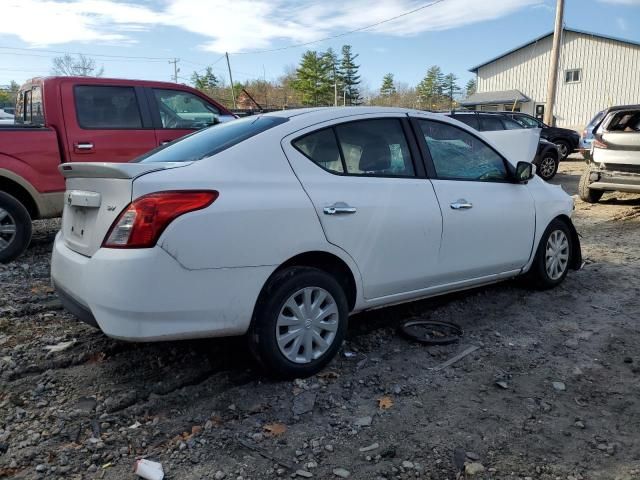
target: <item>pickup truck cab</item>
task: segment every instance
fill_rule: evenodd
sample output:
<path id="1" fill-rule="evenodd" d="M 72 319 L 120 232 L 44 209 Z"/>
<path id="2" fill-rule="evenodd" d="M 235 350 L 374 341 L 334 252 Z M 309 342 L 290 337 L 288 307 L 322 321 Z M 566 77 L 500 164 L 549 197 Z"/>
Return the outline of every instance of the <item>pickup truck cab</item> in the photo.
<path id="1" fill-rule="evenodd" d="M 31 237 L 31 219 L 58 217 L 63 210 L 64 179 L 58 170 L 59 164 L 69 162 L 127 162 L 155 148 L 202 128 L 236 118 L 229 110 L 195 89 L 175 83 L 86 77 L 48 77 L 31 79 L 22 86 L 18 95 L 13 125 L 0 125 L 0 262 L 7 262 L 17 257 L 27 248 Z"/>

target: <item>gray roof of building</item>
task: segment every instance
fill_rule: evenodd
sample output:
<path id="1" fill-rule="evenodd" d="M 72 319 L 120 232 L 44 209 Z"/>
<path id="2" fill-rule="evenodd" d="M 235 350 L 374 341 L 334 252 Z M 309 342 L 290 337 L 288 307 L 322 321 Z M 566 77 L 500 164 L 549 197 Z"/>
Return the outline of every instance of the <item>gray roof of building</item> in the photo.
<path id="1" fill-rule="evenodd" d="M 548 32 L 514 48 L 502 54 L 469 69 L 470 72 L 477 73 L 477 70 L 482 67 L 514 52 L 537 42 L 549 36 L 553 35 L 553 32 Z M 583 30 L 565 27 L 564 31 L 606 39 L 623 43 L 638 47 L 640 47 L 640 42 L 620 38 Z"/>
<path id="2" fill-rule="evenodd" d="M 475 93 L 458 103 L 464 106 L 473 105 L 496 104 L 512 103 L 516 101 L 523 103 L 531 101 L 528 97 L 518 90 L 512 89 L 513 90 L 498 91 Z"/>

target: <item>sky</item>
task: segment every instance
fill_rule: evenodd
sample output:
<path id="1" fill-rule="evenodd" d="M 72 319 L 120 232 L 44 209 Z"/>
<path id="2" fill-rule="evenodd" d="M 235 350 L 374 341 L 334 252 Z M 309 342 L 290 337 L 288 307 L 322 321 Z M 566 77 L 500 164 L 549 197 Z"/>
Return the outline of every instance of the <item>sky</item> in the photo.
<path id="1" fill-rule="evenodd" d="M 384 73 L 393 72 L 396 81 L 414 85 L 422 79 L 429 65 L 439 65 L 445 74 L 451 72 L 459 77 L 461 87 L 473 76 L 467 69 L 554 29 L 555 0 L 163 0 L 2 0 L 0 18 L 0 86 L 14 80 L 20 83 L 31 77 L 50 74 L 52 58 L 65 53 L 83 53 L 94 58 L 104 69 L 104 76 L 169 81 L 174 73 L 170 59 L 179 58 L 179 82 L 188 83 L 192 73 L 211 65 L 216 75 L 229 81 L 224 53 L 228 51 L 234 81 L 262 78 L 275 81 L 287 68 L 294 67 L 306 49 L 323 51 L 330 47 L 338 52 L 343 44 L 352 44 L 365 86 L 372 90 L 379 89 Z M 569 27 L 640 42 L 640 0 L 566 0 L 564 22 Z"/>

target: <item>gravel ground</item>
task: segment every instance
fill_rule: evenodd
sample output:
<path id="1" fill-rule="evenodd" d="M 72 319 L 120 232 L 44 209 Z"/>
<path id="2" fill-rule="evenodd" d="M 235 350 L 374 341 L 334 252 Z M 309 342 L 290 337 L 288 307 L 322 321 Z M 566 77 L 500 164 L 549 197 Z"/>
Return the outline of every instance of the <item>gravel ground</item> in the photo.
<path id="1" fill-rule="evenodd" d="M 32 248 L 20 260 L 0 268 L 0 477 L 134 479 L 133 464 L 138 457 L 162 462 L 167 479 L 263 479 L 292 477 L 376 479 L 408 478 L 455 479 L 458 462 L 467 461 L 468 477 L 504 479 L 640 479 L 640 334 L 637 320 L 640 312 L 640 196 L 609 194 L 596 206 L 577 201 L 575 223 L 582 237 L 586 266 L 553 291 L 535 292 L 516 281 L 359 315 L 352 318 L 348 338 L 340 355 L 325 371 L 311 379 L 273 383 L 257 372 L 241 339 L 132 345 L 111 339 L 65 314 L 49 285 L 49 256 L 58 221 L 37 222 Z M 415 345 L 396 334 L 401 321 L 415 317 L 451 320 L 461 324 L 466 332 L 460 344 L 438 347 Z M 574 195 L 583 162 L 564 162 L 555 181 Z M 436 372 L 431 369 L 471 345 L 481 347 L 452 366 Z"/>

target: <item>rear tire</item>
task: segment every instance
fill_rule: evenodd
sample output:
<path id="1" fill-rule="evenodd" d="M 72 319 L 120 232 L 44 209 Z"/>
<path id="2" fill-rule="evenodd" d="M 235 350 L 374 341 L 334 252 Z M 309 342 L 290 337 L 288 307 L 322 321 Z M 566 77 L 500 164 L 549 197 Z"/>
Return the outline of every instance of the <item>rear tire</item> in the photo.
<path id="1" fill-rule="evenodd" d="M 278 378 L 301 378 L 313 375 L 326 366 L 336 354 L 341 346 L 347 329 L 349 309 L 346 296 L 342 287 L 334 277 L 319 269 L 307 267 L 290 267 L 278 272 L 271 278 L 261 294 L 257 304 L 248 336 L 250 349 L 258 361 L 268 374 Z"/>
<path id="2" fill-rule="evenodd" d="M 552 179 L 556 175 L 559 165 L 558 157 L 549 149 L 549 151 L 545 153 L 537 165 L 537 173 L 543 180 L 548 181 Z"/>
<path id="3" fill-rule="evenodd" d="M 578 192 L 580 199 L 588 203 L 596 203 L 600 200 L 604 193 L 604 191 L 600 190 L 596 190 L 589 188 L 590 182 L 591 184 L 590 178 L 591 170 L 587 168 L 583 173 L 580 179 L 578 187 Z"/>
<path id="4" fill-rule="evenodd" d="M 26 249 L 31 241 L 32 231 L 31 217 L 25 207 L 14 197 L 4 192 L 0 192 L 0 263 L 7 263 L 13 260 L 22 254 Z"/>
<path id="5" fill-rule="evenodd" d="M 571 232 L 568 226 L 562 220 L 554 219 L 549 225 L 542 236 L 532 265 L 528 273 L 529 279 L 534 287 L 541 290 L 553 288 L 561 283 L 565 278 L 571 265 L 572 255 L 574 254 L 571 238 Z"/>

